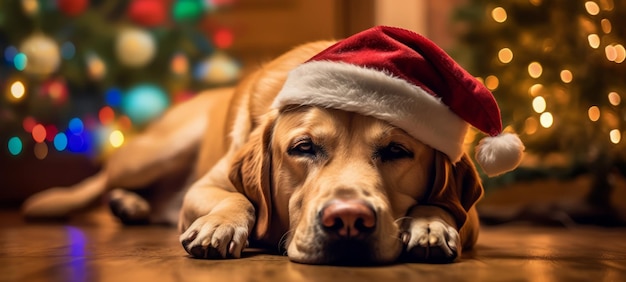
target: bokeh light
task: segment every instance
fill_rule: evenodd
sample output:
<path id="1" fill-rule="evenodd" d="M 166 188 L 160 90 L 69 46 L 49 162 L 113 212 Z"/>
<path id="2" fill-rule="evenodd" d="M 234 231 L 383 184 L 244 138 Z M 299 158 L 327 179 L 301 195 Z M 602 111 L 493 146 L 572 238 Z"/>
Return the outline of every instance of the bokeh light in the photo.
<path id="1" fill-rule="evenodd" d="M 52 143 L 55 137 L 58 132 L 58 130 L 56 126 L 52 124 L 48 124 L 50 125 L 43 126 L 45 127 L 46 135 L 46 136 L 45 140 Z"/>
<path id="2" fill-rule="evenodd" d="M 10 154 L 15 156 L 21 153 L 23 148 L 23 144 L 20 138 L 16 136 L 12 137 L 8 140 L 8 149 Z"/>
<path id="3" fill-rule="evenodd" d="M 543 69 L 540 63 L 536 62 L 531 62 L 528 67 L 528 71 L 529 75 L 533 78 L 537 78 L 540 77 L 543 71 Z"/>
<path id="4" fill-rule="evenodd" d="M 550 128 L 553 124 L 553 117 L 551 113 L 549 112 L 545 112 L 541 114 L 540 119 L 540 124 L 545 128 Z"/>
<path id="5" fill-rule="evenodd" d="M 125 114 L 129 116 L 133 123 L 138 124 L 143 124 L 159 116 L 169 105 L 169 99 L 166 93 L 158 86 L 150 84 L 140 84 L 130 89 L 126 94 L 123 100 L 122 107 Z"/>
<path id="6" fill-rule="evenodd" d="M 588 116 L 591 121 L 595 122 L 599 120 L 600 116 L 600 111 L 599 107 L 595 106 L 591 106 L 588 110 Z"/>
<path id="7" fill-rule="evenodd" d="M 608 34 L 610 33 L 612 29 L 612 25 L 610 21 L 611 20 L 606 19 L 602 19 L 601 22 L 601 27 L 604 33 Z"/>
<path id="8" fill-rule="evenodd" d="M 23 120 L 22 124 L 23 128 L 26 132 L 31 133 L 35 125 L 37 125 L 37 121 L 32 117 L 27 117 Z"/>
<path id="9" fill-rule="evenodd" d="M 499 85 L 499 80 L 496 76 L 492 75 L 488 76 L 487 76 L 485 80 L 485 85 L 488 89 L 493 90 L 497 89 L 497 88 Z"/>
<path id="10" fill-rule="evenodd" d="M 600 37 L 596 34 L 591 34 L 587 37 L 590 47 L 597 49 L 600 45 Z"/>
<path id="11" fill-rule="evenodd" d="M 614 106 L 618 106 L 621 102 L 621 96 L 616 92 L 610 92 L 608 95 L 609 102 Z"/>
<path id="12" fill-rule="evenodd" d="M 234 36 L 232 31 L 226 28 L 221 28 L 214 32 L 213 40 L 215 45 L 215 46 L 221 49 L 225 49 L 230 47 L 233 43 L 234 39 Z"/>
<path id="13" fill-rule="evenodd" d="M 84 129 L 84 125 L 81 119 L 79 118 L 73 118 L 69 121 L 68 126 L 68 128 L 71 133 L 75 135 L 78 135 L 82 133 Z"/>
<path id="14" fill-rule="evenodd" d="M 621 132 L 617 129 L 612 129 L 609 134 L 611 142 L 615 144 L 618 144 L 621 140 Z"/>
<path id="15" fill-rule="evenodd" d="M 493 9 L 491 14 L 493 19 L 497 22 L 500 23 L 501 23 L 505 22 L 507 18 L 507 14 L 505 9 L 501 7 L 497 7 Z"/>
<path id="16" fill-rule="evenodd" d="M 22 71 L 26 68 L 28 60 L 26 55 L 25 54 L 20 52 L 21 53 L 16 54 L 14 58 L 13 57 L 13 62 L 14 66 L 17 70 Z"/>
<path id="17" fill-rule="evenodd" d="M 68 41 L 65 41 L 61 46 L 61 55 L 63 59 L 69 60 L 73 58 L 75 54 L 76 50 L 75 46 L 72 42 Z"/>
<path id="18" fill-rule="evenodd" d="M 535 112 L 539 113 L 543 113 L 546 109 L 547 105 L 545 100 L 542 96 L 538 96 L 534 98 L 532 102 L 532 106 Z"/>
<path id="19" fill-rule="evenodd" d="M 525 124 L 524 129 L 526 134 L 530 135 L 535 134 L 538 128 L 538 123 L 537 119 L 533 117 L 530 117 L 525 120 Z"/>
<path id="20" fill-rule="evenodd" d="M 64 132 L 60 132 L 55 135 L 53 143 L 56 150 L 58 151 L 62 151 L 66 149 L 68 144 L 68 139 Z"/>
<path id="21" fill-rule="evenodd" d="M 513 52 L 508 48 L 502 48 L 498 53 L 498 58 L 501 62 L 506 64 L 507 63 L 511 62 L 513 58 Z"/>
<path id="22" fill-rule="evenodd" d="M 573 75 L 571 71 L 569 70 L 562 70 L 560 73 L 560 77 L 563 82 L 566 83 L 570 83 L 573 79 Z"/>
<path id="23" fill-rule="evenodd" d="M 543 85 L 541 84 L 534 84 L 529 88 L 529 92 L 530 96 L 538 96 L 543 90 Z"/>
<path id="24" fill-rule="evenodd" d="M 114 130 L 110 135 L 109 137 L 109 141 L 111 145 L 115 148 L 121 147 L 124 142 L 124 136 L 122 132 L 118 130 Z"/>
<path id="25" fill-rule="evenodd" d="M 120 89 L 116 88 L 111 88 L 106 91 L 105 97 L 106 103 L 110 106 L 114 108 L 121 106 L 123 98 L 122 92 Z"/>
<path id="26" fill-rule="evenodd" d="M 21 81 L 16 81 L 12 83 L 10 87 L 10 93 L 12 98 L 17 101 L 18 100 L 22 99 L 25 95 L 26 91 L 26 89 L 24 85 Z"/>
<path id="27" fill-rule="evenodd" d="M 44 141 L 46 137 L 46 132 L 45 128 L 42 124 L 38 124 L 34 126 L 31 133 L 33 138 L 36 141 L 34 142 L 40 143 Z"/>
<path id="28" fill-rule="evenodd" d="M 12 64 L 13 64 L 14 60 L 14 57 L 19 53 L 18 49 L 14 46 L 11 45 L 4 49 L 4 58 L 7 63 Z"/>
<path id="29" fill-rule="evenodd" d="M 594 15 L 594 16 L 598 14 L 600 10 L 600 8 L 596 2 L 591 1 L 587 1 L 586 3 L 585 1 L 585 6 L 586 10 L 590 15 Z"/>
<path id="30" fill-rule="evenodd" d="M 34 147 L 34 154 L 37 159 L 41 160 L 45 159 L 48 154 L 48 147 L 46 143 L 36 143 Z"/>
<path id="31" fill-rule="evenodd" d="M 107 106 L 100 108 L 98 115 L 100 122 L 103 125 L 107 125 L 113 122 L 115 117 L 115 114 L 112 108 L 108 106 Z"/>

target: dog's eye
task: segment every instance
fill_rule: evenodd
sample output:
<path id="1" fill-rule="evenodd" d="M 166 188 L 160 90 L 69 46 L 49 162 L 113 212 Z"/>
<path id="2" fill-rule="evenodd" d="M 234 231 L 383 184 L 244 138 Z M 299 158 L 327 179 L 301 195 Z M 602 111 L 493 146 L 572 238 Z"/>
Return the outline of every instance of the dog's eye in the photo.
<path id="1" fill-rule="evenodd" d="M 295 143 L 288 151 L 289 156 L 290 155 L 303 156 L 313 157 L 317 155 L 317 149 L 315 144 L 309 139 L 303 139 L 305 140 L 300 140 Z"/>
<path id="2" fill-rule="evenodd" d="M 389 161 L 405 158 L 413 158 L 413 153 L 401 145 L 397 143 L 391 142 L 387 146 L 379 148 L 375 154 L 375 157 L 379 159 L 384 162 Z"/>

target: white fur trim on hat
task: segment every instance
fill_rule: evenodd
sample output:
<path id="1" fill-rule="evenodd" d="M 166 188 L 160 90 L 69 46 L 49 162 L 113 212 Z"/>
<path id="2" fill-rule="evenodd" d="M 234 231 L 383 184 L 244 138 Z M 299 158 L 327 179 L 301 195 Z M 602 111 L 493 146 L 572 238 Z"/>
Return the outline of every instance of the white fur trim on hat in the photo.
<path id="1" fill-rule="evenodd" d="M 476 149 L 475 157 L 478 163 L 486 174 L 490 177 L 499 175 L 512 170 L 516 168 L 522 160 L 523 152 L 525 148 L 522 142 L 516 134 L 504 133 L 497 136 L 482 138 Z"/>
<path id="2" fill-rule="evenodd" d="M 355 112 L 384 120 L 404 130 L 418 140 L 444 153 L 454 162 L 459 161 L 463 153 L 463 141 L 469 125 L 449 109 L 442 101 L 415 85 L 382 71 L 340 62 L 322 61 L 311 61 L 301 65 L 291 71 L 282 89 L 274 100 L 272 107 L 279 109 L 286 105 L 315 105 Z"/>

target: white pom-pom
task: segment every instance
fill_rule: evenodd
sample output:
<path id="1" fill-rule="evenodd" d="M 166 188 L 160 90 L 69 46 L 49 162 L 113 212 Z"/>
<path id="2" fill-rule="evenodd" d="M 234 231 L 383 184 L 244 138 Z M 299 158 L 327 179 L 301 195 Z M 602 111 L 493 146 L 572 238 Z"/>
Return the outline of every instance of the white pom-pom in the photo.
<path id="1" fill-rule="evenodd" d="M 525 148 L 522 142 L 516 134 L 504 133 L 497 136 L 483 138 L 479 143 L 476 149 L 476 160 L 486 174 L 490 177 L 499 175 L 512 170 L 516 168 L 522 160 L 523 152 Z"/>

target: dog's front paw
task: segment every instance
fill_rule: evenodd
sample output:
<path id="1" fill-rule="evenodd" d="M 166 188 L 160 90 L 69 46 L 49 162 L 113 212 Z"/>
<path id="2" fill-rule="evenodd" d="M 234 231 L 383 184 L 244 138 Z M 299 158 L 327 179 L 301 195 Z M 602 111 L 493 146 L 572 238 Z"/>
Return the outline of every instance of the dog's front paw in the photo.
<path id="1" fill-rule="evenodd" d="M 455 228 L 442 221 L 433 219 L 413 219 L 410 224 L 408 229 L 402 235 L 402 240 L 405 246 L 405 255 L 407 260 L 440 263 L 452 262 L 460 253 L 460 238 L 459 234 Z"/>
<path id="2" fill-rule="evenodd" d="M 240 258 L 243 249 L 247 246 L 248 230 L 247 226 L 237 223 L 224 216 L 216 215 L 206 215 L 195 220 L 191 225 L 184 233 L 180 235 L 180 241 L 187 252 L 195 258 L 220 259 L 221 258 Z"/>

